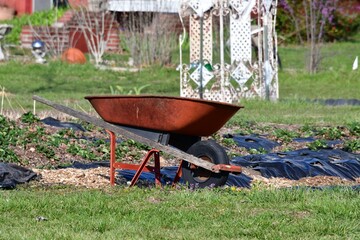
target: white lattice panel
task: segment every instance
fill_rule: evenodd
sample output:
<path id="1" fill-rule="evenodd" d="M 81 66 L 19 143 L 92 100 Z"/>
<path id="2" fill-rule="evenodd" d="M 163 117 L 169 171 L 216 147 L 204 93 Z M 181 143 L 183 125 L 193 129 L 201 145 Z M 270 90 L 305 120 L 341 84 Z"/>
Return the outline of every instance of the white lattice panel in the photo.
<path id="1" fill-rule="evenodd" d="M 200 48 L 201 44 L 200 39 L 201 39 L 200 34 L 200 19 L 195 19 L 192 15 L 190 18 L 190 61 L 191 63 L 200 61 Z M 212 63 L 213 44 L 212 39 L 212 17 L 210 14 L 210 16 L 203 20 L 203 59 L 208 61 L 208 62 Z"/>
<path id="2" fill-rule="evenodd" d="M 250 16 L 251 10 L 255 4 L 255 0 L 230 0 L 229 5 L 236 10 L 230 17 L 230 32 L 231 54 L 231 64 L 235 61 L 251 61 L 251 52 L 252 54 L 251 45 L 251 20 Z"/>
<path id="3" fill-rule="evenodd" d="M 203 98 L 209 100 L 223 102 L 229 102 L 229 103 L 233 102 L 237 100 L 236 92 L 230 88 L 228 87 L 221 90 L 219 86 L 215 88 L 209 90 L 205 90 L 203 94 Z M 188 86 L 184 88 L 183 89 L 181 96 L 184 97 L 195 98 L 199 98 L 199 91 L 195 90 L 189 86 Z"/>
<path id="4" fill-rule="evenodd" d="M 251 61 L 251 33 L 250 16 L 247 17 L 248 21 L 244 21 L 240 19 L 235 19 L 231 16 L 230 23 L 230 32 L 231 54 L 231 62 L 238 61 Z"/>

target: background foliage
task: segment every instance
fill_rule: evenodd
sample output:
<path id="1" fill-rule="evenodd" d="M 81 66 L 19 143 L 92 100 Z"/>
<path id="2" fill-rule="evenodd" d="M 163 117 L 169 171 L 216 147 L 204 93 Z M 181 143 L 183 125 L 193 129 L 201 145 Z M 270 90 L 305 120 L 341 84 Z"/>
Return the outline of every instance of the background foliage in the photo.
<path id="1" fill-rule="evenodd" d="M 360 29 L 360 3 L 355 0 L 350 0 L 346 1 L 337 1 L 337 8 L 331 10 L 332 13 L 330 21 L 325 26 L 324 35 L 324 39 L 326 42 L 341 41 L 346 41 L 351 39 Z M 306 40 L 306 23 L 305 18 L 306 14 L 303 5 L 303 1 L 285 0 L 280 0 L 278 5 L 277 24 L 276 26 L 279 37 L 279 43 L 297 43 L 301 42 L 300 37 Z M 298 28 L 300 31 L 297 30 L 294 23 L 295 19 L 299 24 Z M 322 2 L 331 1 L 335 1 L 333 0 L 317 0 Z"/>

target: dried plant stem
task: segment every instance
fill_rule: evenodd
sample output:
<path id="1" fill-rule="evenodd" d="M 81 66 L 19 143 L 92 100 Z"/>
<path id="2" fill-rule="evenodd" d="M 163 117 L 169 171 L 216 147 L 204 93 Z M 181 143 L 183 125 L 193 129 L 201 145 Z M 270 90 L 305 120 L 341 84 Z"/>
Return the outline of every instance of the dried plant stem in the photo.
<path id="1" fill-rule="evenodd" d="M 36 102 L 34 99 L 33 104 L 33 114 L 36 115 Z"/>
<path id="2" fill-rule="evenodd" d="M 4 103 L 5 91 L 5 87 L 2 87 L 2 94 L 1 109 L 0 114 L 3 115 L 3 109 Z"/>

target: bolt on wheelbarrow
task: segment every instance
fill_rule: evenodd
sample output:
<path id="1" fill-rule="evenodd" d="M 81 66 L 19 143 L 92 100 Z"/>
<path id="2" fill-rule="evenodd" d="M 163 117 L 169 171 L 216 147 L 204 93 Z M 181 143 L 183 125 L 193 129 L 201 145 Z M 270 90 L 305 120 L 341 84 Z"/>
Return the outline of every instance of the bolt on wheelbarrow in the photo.
<path id="1" fill-rule="evenodd" d="M 160 185 L 160 168 L 159 155 L 160 151 L 170 154 L 181 160 L 174 182 L 178 181 L 181 176 L 186 184 L 195 184 L 200 187 L 224 185 L 230 172 L 241 172 L 241 167 L 230 165 L 228 156 L 222 146 L 212 140 L 201 140 L 201 136 L 208 136 L 219 130 L 242 106 L 199 99 L 176 97 L 145 95 L 128 96 L 108 95 L 86 97 L 102 119 L 97 118 L 34 95 L 33 99 L 52 107 L 57 110 L 106 129 L 110 135 L 111 144 L 110 150 L 111 154 L 110 165 L 110 181 L 113 186 L 115 179 L 115 169 L 131 169 L 137 171 L 130 185 L 135 184 L 142 171 L 154 172 L 156 181 Z M 115 156 L 116 134 L 140 142 L 153 148 L 145 157 L 140 165 L 128 164 L 116 162 Z M 155 161 L 155 167 L 148 166 L 147 162 L 152 156 Z"/>

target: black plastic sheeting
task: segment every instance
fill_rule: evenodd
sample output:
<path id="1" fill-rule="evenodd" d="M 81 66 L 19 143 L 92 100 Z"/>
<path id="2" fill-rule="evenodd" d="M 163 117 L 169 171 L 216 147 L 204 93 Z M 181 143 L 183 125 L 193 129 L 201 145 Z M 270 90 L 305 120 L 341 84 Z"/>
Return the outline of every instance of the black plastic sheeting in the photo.
<path id="1" fill-rule="evenodd" d="M 250 186 L 252 179 L 244 174 L 240 173 L 242 174 L 234 175 L 236 174 L 230 174 L 226 183 L 227 186 L 235 186 L 239 187 L 250 188 Z M 172 166 L 170 167 L 166 167 L 162 168 L 160 172 L 161 174 L 161 181 L 162 185 L 171 185 L 175 177 L 178 166 Z M 155 181 L 155 177 L 153 173 L 145 172 L 140 175 L 139 180 L 145 182 L 154 183 Z M 128 181 L 132 181 L 131 180 L 136 172 L 133 170 L 119 170 L 118 173 Z M 185 182 L 181 179 L 180 179 L 179 183 L 183 183 Z M 192 187 L 196 188 L 196 185 Z"/>
<path id="2" fill-rule="evenodd" d="M 262 155 L 252 155 L 237 157 L 232 160 L 232 164 L 240 166 L 247 167 L 260 172 L 262 176 L 269 178 L 274 177 L 281 177 L 296 180 L 304 177 L 325 176 L 335 176 L 351 180 L 360 177 L 360 155 L 348 153 L 338 149 L 324 149 L 317 151 L 312 151 L 308 149 L 294 151 L 281 153 L 273 153 Z"/>
<path id="3" fill-rule="evenodd" d="M 293 141 L 296 142 L 306 142 L 310 143 L 315 141 L 316 139 L 313 137 L 308 137 L 306 138 L 294 138 Z M 343 141 L 339 140 L 326 140 L 327 147 L 330 148 L 334 145 L 343 143 Z"/>
<path id="4" fill-rule="evenodd" d="M 360 100 L 358 99 L 315 99 L 314 102 L 320 103 L 326 105 L 334 106 L 349 105 L 360 105 Z"/>
<path id="5" fill-rule="evenodd" d="M 279 143 L 272 141 L 260 136 L 254 135 L 249 135 L 245 136 L 239 135 L 226 135 L 223 137 L 228 138 L 232 138 L 238 145 L 247 149 L 254 149 L 259 150 L 263 149 L 269 152 L 270 151 L 274 148 L 280 145 Z"/>
<path id="6" fill-rule="evenodd" d="M 0 189 L 13 189 L 15 188 L 17 184 L 25 183 L 36 178 L 37 176 L 38 175 L 34 172 L 30 170 L 15 164 L 8 163 L 4 163 L 0 162 Z"/>
<path id="7" fill-rule="evenodd" d="M 342 142 L 338 140 L 328 141 L 329 148 L 316 151 L 308 149 L 303 149 L 294 151 L 240 156 L 232 159 L 231 164 L 239 166 L 246 167 L 259 172 L 265 178 L 278 177 L 294 180 L 298 180 L 304 177 L 327 176 L 333 176 L 351 180 L 360 177 L 360 155 L 347 152 L 340 149 L 332 149 L 330 145 Z M 278 143 L 267 139 L 263 136 L 251 135 L 247 136 L 233 135 L 229 135 L 225 137 L 232 138 L 240 146 L 249 149 L 264 149 L 269 152 L 275 147 L 280 145 Z M 231 186 L 245 187 L 249 189 L 252 178 L 243 174 L 230 174 L 226 185 Z M 177 167 L 162 168 L 161 173 L 163 177 L 162 184 L 166 185 L 172 182 L 175 176 Z M 135 172 L 130 170 L 119 170 L 118 173 L 128 181 L 131 180 Z M 142 181 L 154 182 L 156 177 L 151 173 L 142 173 L 139 179 Z M 298 138 L 293 140 L 300 142 L 311 142 L 316 139 L 310 137 L 308 138 Z"/>
<path id="8" fill-rule="evenodd" d="M 351 180 L 353 180 L 360 177 L 360 155 L 353 154 L 338 150 L 332 150 L 326 149 L 318 151 L 313 151 L 306 149 L 283 153 L 275 153 L 254 155 L 250 155 L 241 157 L 237 157 L 231 161 L 231 164 L 240 166 L 250 168 L 261 173 L 262 176 L 267 178 L 278 177 L 294 180 L 298 180 L 303 177 L 326 176 L 333 176 Z M 229 177 L 225 185 L 249 188 L 252 180 L 252 178 L 244 174 L 234 175 L 236 174 L 229 174 Z M 171 183 L 176 173 L 177 167 L 169 167 L 161 169 L 161 173 L 163 178 L 162 183 L 165 185 Z M 134 175 L 135 171 L 129 170 L 119 170 L 119 174 L 130 181 Z M 142 173 L 139 179 L 143 181 L 154 182 L 155 180 L 154 174 L 150 173 Z"/>
<path id="9" fill-rule="evenodd" d="M 74 123 L 70 122 L 62 122 L 58 120 L 51 117 L 48 117 L 43 119 L 40 121 L 47 125 L 55 127 L 63 128 L 67 128 L 75 130 L 86 131 L 81 125 L 81 124 Z"/>
<path id="10" fill-rule="evenodd" d="M 263 177 L 269 178 L 274 177 L 278 177 L 287 178 L 293 180 L 298 180 L 303 177 L 326 176 L 333 176 L 353 180 L 360 177 L 360 164 L 359 160 L 350 158 L 342 160 L 334 160 L 324 159 L 324 156 L 331 154 L 332 150 L 324 150 L 319 153 L 311 151 L 304 155 L 296 155 L 299 154 L 304 154 L 304 151 L 299 151 L 289 152 L 286 154 L 281 154 L 251 155 L 243 157 L 238 157 L 232 160 L 230 164 L 251 168 L 256 171 L 259 171 Z M 252 179 L 244 174 L 237 175 L 233 174 L 230 174 L 226 185 L 231 186 L 246 187 L 246 188 L 250 187 Z M 171 182 L 176 172 L 176 167 L 171 168 L 166 168 L 162 169 L 161 174 L 165 176 L 163 184 Z M 135 172 L 136 171 L 122 170 L 118 173 L 130 181 Z M 145 181 L 154 182 L 154 175 L 151 173 L 143 173 L 140 178 L 140 179 Z"/>
<path id="11" fill-rule="evenodd" d="M 250 188 L 250 184 L 252 179 L 244 174 L 230 174 L 226 185 L 231 186 L 236 186 L 241 187 Z M 161 168 L 161 182 L 163 186 L 172 184 L 176 174 L 178 166 L 170 166 Z M 100 167 L 110 167 L 110 162 L 99 162 L 85 163 L 75 162 L 70 166 L 64 168 L 88 169 Z M 125 183 L 118 179 L 123 178 L 127 181 L 131 181 L 136 171 L 132 170 L 116 170 L 117 174 L 118 173 L 116 181 L 119 184 L 125 184 Z M 155 184 L 155 174 L 148 172 L 143 172 L 139 177 L 139 182 L 150 184 Z M 180 179 L 179 183 L 184 183 L 182 179 Z"/>
<path id="12" fill-rule="evenodd" d="M 271 178 L 272 177 L 278 177 L 287 178 L 293 180 L 297 180 L 304 177 L 325 176 L 333 176 L 353 180 L 356 178 L 360 177 L 360 155 L 343 151 L 340 149 L 331 149 L 332 145 L 341 143 L 340 139 L 339 140 L 327 141 L 328 148 L 315 151 L 308 149 L 303 149 L 294 151 L 264 154 L 260 154 L 236 157 L 231 162 L 231 164 L 249 168 L 260 172 L 263 177 Z M 269 140 L 264 137 L 254 135 L 246 136 L 234 135 L 236 136 L 231 136 L 238 145 L 247 149 L 264 149 L 269 152 L 275 147 L 279 145 L 276 142 Z M 306 138 L 296 138 L 292 141 L 301 142 L 312 142 L 316 139 L 312 137 Z"/>
<path id="13" fill-rule="evenodd" d="M 231 138 L 236 142 L 238 146 L 246 148 L 248 150 L 253 149 L 260 150 L 264 150 L 268 152 L 272 151 L 275 147 L 280 146 L 280 144 L 274 141 L 268 139 L 264 136 L 259 136 L 254 134 L 252 135 L 234 135 L 229 134 L 222 136 L 225 138 Z M 294 138 L 293 141 L 298 142 L 312 142 L 316 140 L 314 137 L 308 137 L 306 138 Z M 329 148 L 333 145 L 342 143 L 342 141 L 340 140 L 327 140 L 326 142 Z"/>

